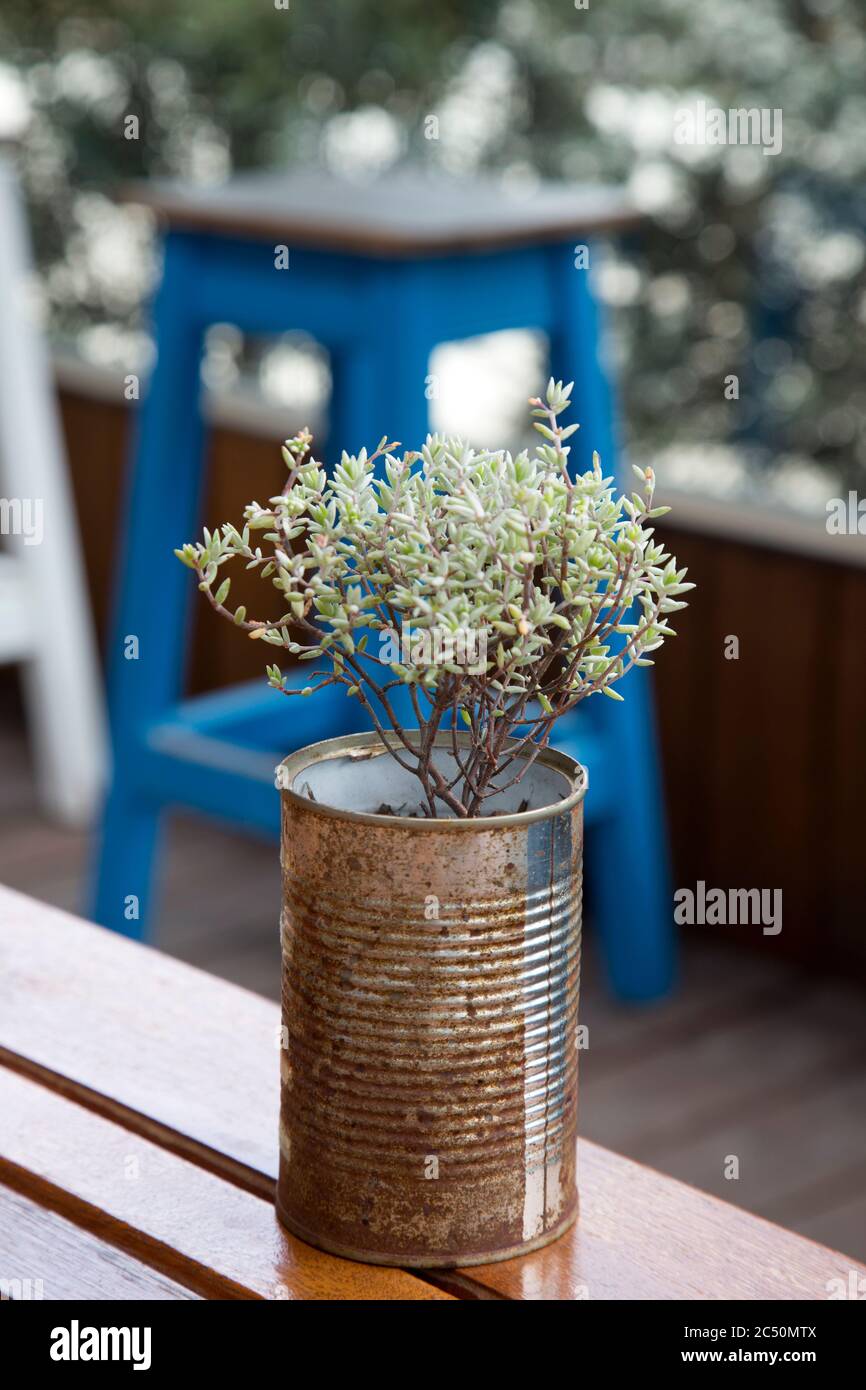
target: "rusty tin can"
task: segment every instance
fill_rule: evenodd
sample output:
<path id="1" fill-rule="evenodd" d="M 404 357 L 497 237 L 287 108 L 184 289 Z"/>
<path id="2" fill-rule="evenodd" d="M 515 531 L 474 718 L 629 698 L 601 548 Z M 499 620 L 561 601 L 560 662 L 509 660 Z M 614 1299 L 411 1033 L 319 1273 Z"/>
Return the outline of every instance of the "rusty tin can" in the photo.
<path id="1" fill-rule="evenodd" d="M 539 809 L 474 819 L 427 819 L 354 811 L 323 803 L 311 774 L 329 766 L 369 777 L 363 761 L 381 748 L 375 735 L 362 734 L 324 741 L 291 756 L 281 765 L 283 898 L 281 922 L 283 1031 L 278 1216 L 291 1231 L 317 1247 L 357 1260 L 412 1267 L 466 1265 L 505 1259 L 549 1243 L 569 1227 L 578 1213 L 575 1174 L 583 817 L 586 770 L 563 753 L 547 750 L 536 760 L 546 779 L 556 778 L 559 799 Z"/>

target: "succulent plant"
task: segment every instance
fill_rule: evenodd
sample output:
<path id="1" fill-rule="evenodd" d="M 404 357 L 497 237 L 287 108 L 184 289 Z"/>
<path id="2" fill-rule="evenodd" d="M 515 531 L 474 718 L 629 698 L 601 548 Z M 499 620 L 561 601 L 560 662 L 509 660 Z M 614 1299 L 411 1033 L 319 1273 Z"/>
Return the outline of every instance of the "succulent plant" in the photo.
<path id="1" fill-rule="evenodd" d="M 306 429 L 282 447 L 289 474 L 281 495 L 246 507 L 242 530 L 228 524 L 175 552 L 193 571 L 213 608 L 248 634 L 303 662 L 320 663 L 309 684 L 300 685 L 276 663 L 267 667 L 269 683 L 289 695 L 305 695 L 337 683 L 364 706 L 392 756 L 421 781 L 427 815 L 445 806 L 460 817 L 481 815 L 486 799 L 519 781 L 549 739 L 555 722 L 582 700 L 596 694 L 620 700 L 616 685 L 633 666 L 652 665 L 649 656 L 672 632 L 667 618 L 685 606 L 682 595 L 693 587 L 656 539 L 651 522 L 669 509 L 653 506 L 653 470 L 635 468 L 640 487 L 620 496 L 596 453 L 591 471 L 570 476 L 567 440 L 579 426 L 562 427 L 558 418 L 570 404 L 571 386 L 550 380 L 545 398 L 530 401 L 542 441 L 532 452 L 478 451 L 455 439 L 431 435 L 419 451 L 403 452 L 385 436 L 374 451 L 343 456 L 330 475 L 312 454 L 312 437 Z M 256 620 L 229 606 L 231 580 L 220 572 L 232 560 L 242 560 L 281 592 L 285 613 L 275 621 Z M 459 775 L 449 783 L 430 755 L 436 734 L 465 727 L 469 738 L 452 742 Z M 394 691 L 407 686 L 416 727 L 406 728 L 394 706 Z"/>

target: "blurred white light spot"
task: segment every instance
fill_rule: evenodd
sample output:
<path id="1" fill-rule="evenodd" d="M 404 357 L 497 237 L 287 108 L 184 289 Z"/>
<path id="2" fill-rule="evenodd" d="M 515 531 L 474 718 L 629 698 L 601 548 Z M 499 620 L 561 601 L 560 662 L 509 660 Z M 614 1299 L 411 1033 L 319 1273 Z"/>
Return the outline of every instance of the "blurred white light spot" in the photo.
<path id="1" fill-rule="evenodd" d="M 149 336 L 139 330 L 126 329 L 116 324 L 104 323 L 89 326 L 76 336 L 76 348 L 83 358 L 98 366 L 126 371 L 133 370 L 145 374 L 150 370 L 155 356 L 154 344 Z"/>
<path id="2" fill-rule="evenodd" d="M 144 209 L 127 205 L 118 205 L 100 194 L 90 193 L 76 196 L 73 207 L 76 227 L 68 242 L 68 259 L 72 268 L 86 283 L 89 291 L 102 298 L 105 304 L 116 310 L 138 305 L 152 286 L 156 270 L 153 249 L 151 215 Z"/>
<path id="3" fill-rule="evenodd" d="M 601 300 L 610 305 L 625 306 L 635 303 L 639 297 L 642 283 L 640 273 L 636 267 L 623 262 L 608 260 L 597 267 L 594 279 L 596 291 Z"/>
<path id="4" fill-rule="evenodd" d="M 128 86 L 118 67 L 109 59 L 85 49 L 78 49 L 66 53 L 57 65 L 55 76 L 58 94 L 71 103 L 99 112 L 108 117 L 114 117 L 121 113 L 128 95 Z"/>
<path id="5" fill-rule="evenodd" d="M 331 169 L 343 177 L 361 179 L 369 178 L 393 165 L 402 153 L 404 140 L 402 128 L 394 117 L 380 106 L 367 106 L 331 117 L 324 129 L 323 142 L 325 159 Z"/>
<path id="6" fill-rule="evenodd" d="M 264 396 L 275 403 L 290 407 L 301 416 L 319 414 L 326 399 L 330 381 L 330 370 L 326 355 L 316 344 L 296 339 L 282 341 L 267 350 L 262 358 L 259 377 L 259 383 Z M 364 441 L 349 442 L 348 447 L 359 447 Z"/>
<path id="7" fill-rule="evenodd" d="M 23 133 L 30 119 L 31 107 L 25 84 L 17 70 L 6 64 L 0 64 L 0 139 L 11 140 L 19 138 Z"/>
<path id="8" fill-rule="evenodd" d="M 669 164 L 659 161 L 652 161 L 640 165 L 632 172 L 628 186 L 630 195 L 638 208 L 646 213 L 655 213 L 667 211 L 686 202 L 686 190 L 681 174 Z"/>
<path id="9" fill-rule="evenodd" d="M 746 322 L 745 313 L 740 305 L 732 301 L 720 301 L 710 307 L 707 316 L 708 326 L 713 333 L 724 338 L 733 338 L 739 335 L 745 327 Z"/>
<path id="10" fill-rule="evenodd" d="M 498 43 L 485 42 L 472 49 L 462 68 L 448 86 L 438 109 L 440 137 L 434 148 L 437 161 L 452 173 L 466 173 L 477 169 L 486 156 L 508 133 L 514 120 L 520 92 L 515 61 L 511 54 Z"/>
<path id="11" fill-rule="evenodd" d="M 648 300 L 651 308 L 656 315 L 662 316 L 682 314 L 688 309 L 691 301 L 691 294 L 688 281 L 684 276 L 671 273 L 659 276 L 652 281 L 648 290 Z"/>
<path id="12" fill-rule="evenodd" d="M 500 332 L 457 343 L 443 344 L 436 348 L 430 359 L 430 374 L 438 389 L 430 402 L 431 428 L 440 433 L 454 434 L 480 447 L 500 447 L 504 442 L 515 441 L 526 433 L 529 414 L 528 398 L 543 386 L 546 370 L 546 345 L 543 335 L 520 330 Z"/>
<path id="13" fill-rule="evenodd" d="M 798 268 L 809 283 L 816 286 L 853 278 L 861 269 L 866 251 L 862 236 L 853 232 L 839 231 L 806 242 L 802 245 L 798 259 Z"/>

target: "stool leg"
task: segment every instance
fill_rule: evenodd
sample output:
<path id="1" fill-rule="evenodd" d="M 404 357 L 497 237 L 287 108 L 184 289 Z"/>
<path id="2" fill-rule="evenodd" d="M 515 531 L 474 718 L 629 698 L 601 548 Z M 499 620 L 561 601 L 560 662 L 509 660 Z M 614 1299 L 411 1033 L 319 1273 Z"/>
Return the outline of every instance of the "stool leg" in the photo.
<path id="1" fill-rule="evenodd" d="M 383 435 L 390 430 L 386 412 L 382 410 L 384 395 L 380 388 L 380 358 L 375 341 L 371 339 L 345 341 L 332 349 L 332 392 L 324 457 L 331 468 L 337 463 L 344 449 L 352 455 L 364 447 L 371 453 Z M 317 738 L 322 739 L 373 729 L 373 723 L 355 698 L 344 697 L 329 704 L 317 732 Z M 379 671 L 371 668 L 371 674 L 378 679 Z"/>
<path id="2" fill-rule="evenodd" d="M 600 727 L 616 791 L 618 810 L 590 829 L 587 844 L 591 882 L 608 974 L 615 990 L 622 998 L 645 1002 L 666 995 L 674 981 L 676 950 L 665 809 L 657 758 L 649 671 L 630 672 L 622 706 L 606 700 Z"/>
<path id="3" fill-rule="evenodd" d="M 429 290 L 420 268 L 413 265 L 394 266 L 379 291 L 380 312 L 384 321 L 379 324 L 377 382 L 379 415 L 383 418 L 382 434 L 387 430 L 389 438 L 400 441 L 403 450 L 420 448 L 429 432 L 429 403 L 427 392 L 430 357 L 435 344 L 430 338 L 425 300 Z"/>
<path id="4" fill-rule="evenodd" d="M 624 704 L 593 698 L 592 715 L 605 747 L 606 763 L 615 793 L 615 811 L 587 831 L 587 859 L 596 912 L 609 978 L 620 997 L 647 1001 L 665 994 L 672 984 L 675 962 L 675 940 L 666 820 L 657 755 L 649 670 L 633 670 L 623 685 Z M 580 422 L 572 454 L 580 471 L 591 466 L 592 449 L 598 449 L 606 475 L 616 470 L 613 398 L 600 358 L 601 321 L 588 281 L 588 271 L 575 268 L 572 247 L 566 246 L 551 251 L 551 266 L 561 318 L 551 344 L 551 371 L 567 380 L 576 378 L 570 420 Z"/>
<path id="5" fill-rule="evenodd" d="M 430 335 L 429 279 L 422 266 L 413 262 L 389 267 L 381 275 L 376 288 L 377 308 L 377 398 L 382 425 L 378 436 L 387 431 L 389 439 L 400 441 L 400 452 L 421 448 L 429 431 L 429 400 L 427 394 L 430 358 L 435 344 Z M 389 693 L 391 704 L 404 728 L 417 728 L 417 719 L 408 686 L 399 686 Z"/>
<path id="6" fill-rule="evenodd" d="M 196 526 L 202 465 L 202 430 L 199 376 L 203 326 L 199 320 L 193 297 L 202 262 L 195 238 L 174 234 L 167 239 L 164 275 L 154 314 L 158 359 L 142 409 L 120 554 L 120 577 L 116 621 L 109 653 L 109 684 L 114 766 L 96 863 L 94 919 L 129 936 L 146 936 L 160 807 L 141 787 L 147 730 L 181 695 L 189 600 L 193 587 L 188 573 L 172 552 L 192 537 Z"/>
<path id="7" fill-rule="evenodd" d="M 370 327 L 363 338 L 346 341 L 332 351 L 333 383 L 327 458 L 331 465 L 339 459 L 342 448 L 353 454 L 365 447 L 372 452 L 384 434 L 403 445 L 399 452 L 420 446 L 428 431 L 427 375 L 432 344 L 423 326 L 430 320 L 425 307 L 426 282 L 414 263 L 372 267 L 366 272 L 362 292 L 365 298 L 364 322 Z M 355 700 L 347 700 L 345 714 L 339 726 L 322 731 L 321 737 L 342 732 L 373 729 L 372 720 Z M 407 688 L 398 687 L 389 693 L 390 703 L 405 728 L 418 724 Z M 371 664 L 371 675 L 378 681 L 389 678 Z"/>
<path id="8" fill-rule="evenodd" d="M 338 462 L 344 449 L 351 455 L 365 446 L 371 453 L 386 430 L 387 424 L 381 417 L 377 375 L 378 359 L 374 346 L 366 342 L 349 342 L 332 350 L 332 391 L 325 456 L 330 468 Z"/>

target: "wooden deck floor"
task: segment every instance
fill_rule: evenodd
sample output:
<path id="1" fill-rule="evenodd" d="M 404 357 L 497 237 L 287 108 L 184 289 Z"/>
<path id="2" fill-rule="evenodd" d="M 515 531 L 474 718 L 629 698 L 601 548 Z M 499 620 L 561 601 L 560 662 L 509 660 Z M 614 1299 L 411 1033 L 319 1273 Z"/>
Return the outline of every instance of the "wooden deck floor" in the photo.
<path id="1" fill-rule="evenodd" d="M 637 1009 L 615 1004 L 604 989 L 590 931 L 583 974 L 582 1020 L 589 1028 L 589 1046 L 581 1060 L 581 1129 L 588 1137 L 861 1259 L 866 1259 L 866 994 L 844 982 L 815 980 L 790 967 L 694 937 L 684 944 L 681 987 L 662 1005 Z M 179 816 L 169 824 L 155 945 L 171 954 L 272 997 L 278 996 L 278 873 L 276 849 Z M 85 916 L 86 836 L 51 826 L 37 808 L 22 729 L 14 711 L 0 711 L 0 882 Z M 739 1160 L 739 1178 L 726 1178 L 732 1156 Z"/>

